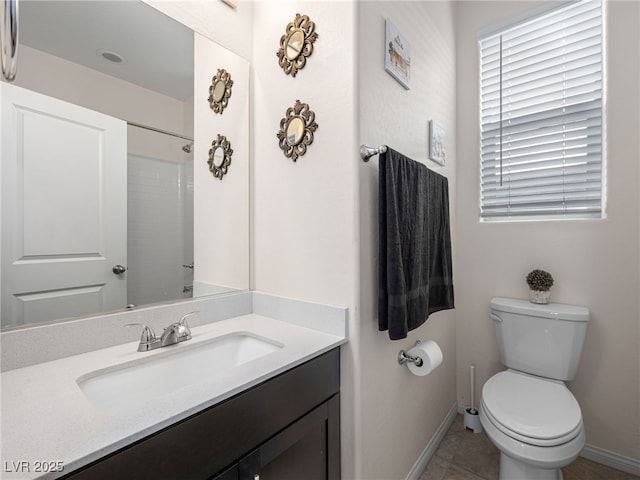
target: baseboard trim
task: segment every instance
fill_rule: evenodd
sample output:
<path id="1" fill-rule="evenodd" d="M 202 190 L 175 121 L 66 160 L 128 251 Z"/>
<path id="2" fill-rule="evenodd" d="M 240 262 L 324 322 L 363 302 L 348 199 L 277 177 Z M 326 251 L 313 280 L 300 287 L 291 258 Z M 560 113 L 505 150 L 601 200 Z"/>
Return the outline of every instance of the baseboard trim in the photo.
<path id="1" fill-rule="evenodd" d="M 418 480 L 424 471 L 428 463 L 434 454 L 436 450 L 444 438 L 448 430 L 455 420 L 458 413 L 458 405 L 454 404 L 438 429 L 423 451 L 407 476 L 405 480 Z"/>
<path id="2" fill-rule="evenodd" d="M 640 476 L 640 461 L 638 460 L 627 457 L 587 444 L 580 453 L 580 456 L 593 461 L 618 470 L 638 476 Z"/>

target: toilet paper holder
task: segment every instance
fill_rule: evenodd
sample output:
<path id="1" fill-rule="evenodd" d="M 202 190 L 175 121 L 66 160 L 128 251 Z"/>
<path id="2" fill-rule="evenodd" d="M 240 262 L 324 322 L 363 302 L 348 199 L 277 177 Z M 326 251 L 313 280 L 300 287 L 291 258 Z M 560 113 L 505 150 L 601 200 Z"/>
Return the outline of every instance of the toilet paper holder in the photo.
<path id="1" fill-rule="evenodd" d="M 397 357 L 397 360 L 400 365 L 402 365 L 408 362 L 414 363 L 416 366 L 420 367 L 423 365 L 423 361 L 421 357 L 417 356 L 414 357 L 406 354 L 405 350 L 400 350 Z M 418 345 L 422 342 L 420 340 L 416 340 L 414 347 Z"/>

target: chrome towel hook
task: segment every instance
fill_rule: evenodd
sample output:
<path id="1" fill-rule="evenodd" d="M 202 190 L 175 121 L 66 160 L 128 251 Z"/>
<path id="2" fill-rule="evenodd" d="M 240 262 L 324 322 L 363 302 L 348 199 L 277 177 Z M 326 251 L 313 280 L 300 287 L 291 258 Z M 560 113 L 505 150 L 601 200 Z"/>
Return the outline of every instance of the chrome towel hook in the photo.
<path id="1" fill-rule="evenodd" d="M 14 81 L 17 69 L 18 28 L 18 0 L 4 0 L 0 13 L 0 29 L 1 33 L 0 42 L 0 56 L 3 78 L 10 82 Z"/>

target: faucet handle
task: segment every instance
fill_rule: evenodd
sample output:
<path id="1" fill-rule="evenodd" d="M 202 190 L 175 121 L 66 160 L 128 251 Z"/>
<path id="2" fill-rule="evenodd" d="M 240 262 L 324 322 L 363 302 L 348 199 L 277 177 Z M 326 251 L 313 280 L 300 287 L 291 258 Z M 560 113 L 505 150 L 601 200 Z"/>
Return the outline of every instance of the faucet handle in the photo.
<path id="1" fill-rule="evenodd" d="M 192 311 L 182 316 L 182 317 L 178 323 L 178 329 L 179 337 L 183 340 L 187 340 L 191 339 L 191 331 L 186 321 L 187 317 L 197 314 L 200 311 Z"/>
<path id="2" fill-rule="evenodd" d="M 138 326 L 142 326 L 143 330 L 140 339 L 140 344 L 138 350 L 143 351 L 150 349 L 144 347 L 149 345 L 158 339 L 155 333 L 152 328 L 144 324 L 140 323 L 133 323 L 124 325 L 127 327 Z"/>
<path id="3" fill-rule="evenodd" d="M 201 312 L 199 311 L 192 311 L 182 316 L 179 322 L 178 323 L 188 328 L 189 328 L 186 322 L 186 318 Z"/>

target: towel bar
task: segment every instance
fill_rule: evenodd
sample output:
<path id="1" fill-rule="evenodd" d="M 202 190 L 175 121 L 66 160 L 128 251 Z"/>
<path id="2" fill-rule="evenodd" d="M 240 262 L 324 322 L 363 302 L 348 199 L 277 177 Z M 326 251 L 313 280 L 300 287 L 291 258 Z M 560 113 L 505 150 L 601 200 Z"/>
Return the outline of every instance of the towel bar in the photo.
<path id="1" fill-rule="evenodd" d="M 370 157 L 383 153 L 387 152 L 387 146 L 383 145 L 377 147 L 370 147 L 363 144 L 360 148 L 360 156 L 364 162 L 368 162 Z"/>

